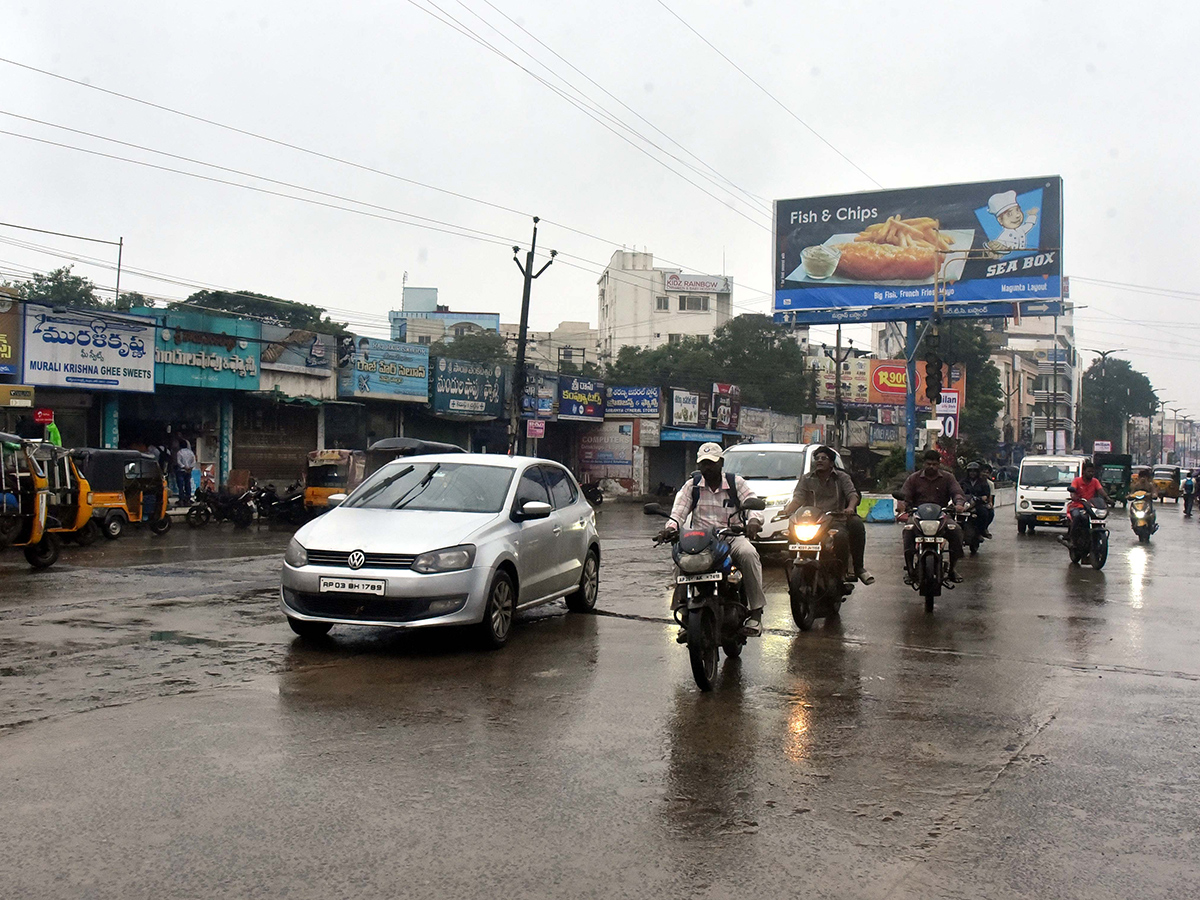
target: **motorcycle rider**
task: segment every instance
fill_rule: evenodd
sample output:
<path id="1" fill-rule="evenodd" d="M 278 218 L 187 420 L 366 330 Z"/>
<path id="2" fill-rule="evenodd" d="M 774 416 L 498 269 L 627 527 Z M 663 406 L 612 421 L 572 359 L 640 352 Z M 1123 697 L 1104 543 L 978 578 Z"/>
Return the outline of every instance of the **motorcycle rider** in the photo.
<path id="1" fill-rule="evenodd" d="M 1068 533 L 1066 537 L 1059 540 L 1069 545 L 1073 536 L 1073 530 L 1075 526 L 1075 518 L 1071 515 L 1074 510 L 1083 508 L 1083 500 L 1091 501 L 1097 495 L 1103 498 L 1105 502 L 1111 505 L 1112 501 L 1104 489 L 1102 484 L 1095 476 L 1095 465 L 1090 459 L 1084 461 L 1081 470 L 1081 475 L 1074 479 L 1069 488 L 1071 498 L 1067 505 L 1068 521 Z"/>
<path id="2" fill-rule="evenodd" d="M 821 446 L 812 452 L 812 470 L 799 478 L 793 492 L 793 497 L 780 513 L 781 517 L 788 517 L 801 507 L 813 507 L 824 513 L 830 513 L 844 525 L 834 538 L 838 553 L 844 563 L 853 562 L 853 575 L 865 585 L 872 584 L 875 579 L 864 567 L 866 535 L 865 526 L 856 513 L 861 497 L 848 473 L 834 467 L 835 453 L 829 446 Z M 849 546 L 849 560 L 847 556 L 847 541 Z"/>
<path id="3" fill-rule="evenodd" d="M 1130 493 L 1140 492 L 1145 492 L 1151 501 L 1158 500 L 1157 490 L 1149 469 L 1143 468 L 1136 475 L 1133 480 L 1129 489 Z"/>
<path id="4" fill-rule="evenodd" d="M 989 540 L 993 537 L 988 529 L 994 518 L 994 496 L 991 483 L 983 473 L 982 463 L 974 461 L 966 466 L 966 479 L 961 482 L 962 491 L 969 497 L 982 500 L 983 504 L 976 504 L 974 514 L 977 520 L 980 536 Z"/>
<path id="5" fill-rule="evenodd" d="M 958 482 L 951 473 L 941 468 L 941 456 L 935 449 L 928 449 L 922 456 L 923 467 L 910 475 L 900 491 L 908 511 L 923 503 L 934 503 L 941 507 L 945 507 L 953 503 L 957 511 L 963 511 L 966 499 Z M 949 580 L 958 584 L 964 580 L 956 571 L 957 564 L 963 555 L 963 539 L 961 530 L 955 520 L 949 519 L 945 527 L 950 550 Z M 903 541 L 905 561 L 905 584 L 912 584 L 912 566 L 916 544 L 915 526 L 910 523 L 903 529 Z"/>
<path id="6" fill-rule="evenodd" d="M 682 525 L 691 515 L 691 528 L 704 529 L 728 526 L 731 515 L 756 494 L 740 475 L 723 475 L 723 450 L 719 444 L 710 442 L 700 445 L 697 454 L 698 471 L 676 493 L 669 521 L 654 537 L 657 542 L 672 541 Z M 741 573 L 750 612 L 744 624 L 747 633 L 758 636 L 762 633 L 761 619 L 765 603 L 761 560 L 751 541 L 761 532 L 764 519 L 762 511 L 750 511 L 747 517 L 745 536 L 732 536 L 729 540 L 731 558 Z M 677 591 L 675 603 L 679 602 L 680 595 Z"/>

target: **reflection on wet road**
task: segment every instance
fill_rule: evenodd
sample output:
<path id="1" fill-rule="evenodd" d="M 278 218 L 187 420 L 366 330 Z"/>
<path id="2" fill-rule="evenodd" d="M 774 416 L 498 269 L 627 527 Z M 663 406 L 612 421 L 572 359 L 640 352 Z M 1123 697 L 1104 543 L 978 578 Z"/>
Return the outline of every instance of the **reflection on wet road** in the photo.
<path id="1" fill-rule="evenodd" d="M 722 668 L 716 692 L 699 694 L 668 616 L 669 556 L 649 543 L 658 522 L 632 508 L 606 505 L 599 515 L 605 544 L 599 616 L 573 616 L 556 604 L 524 616 L 508 649 L 478 653 L 456 633 L 417 635 L 338 627 L 326 643 L 295 640 L 276 608 L 276 573 L 287 532 L 176 529 L 160 540 L 145 534 L 65 552 L 60 566 L 34 575 L 12 552 L 0 555 L 0 761 L 9 803 L 0 823 L 0 865 L 13 896 L 495 896 L 592 896 L 1071 897 L 1188 896 L 1197 879 L 1195 745 L 1200 669 L 1192 601 L 1200 526 L 1162 509 L 1162 527 L 1150 545 L 1139 545 L 1122 518 L 1114 515 L 1111 558 L 1103 571 L 1072 567 L 1052 532 L 1017 538 L 1007 509 L 978 557 L 963 561 L 964 584 L 942 596 L 932 617 L 900 578 L 899 534 L 890 525 L 869 528 L 868 562 L 878 581 L 855 592 L 841 616 L 800 635 L 791 623 L 782 568 L 767 567 L 767 633 Z"/>

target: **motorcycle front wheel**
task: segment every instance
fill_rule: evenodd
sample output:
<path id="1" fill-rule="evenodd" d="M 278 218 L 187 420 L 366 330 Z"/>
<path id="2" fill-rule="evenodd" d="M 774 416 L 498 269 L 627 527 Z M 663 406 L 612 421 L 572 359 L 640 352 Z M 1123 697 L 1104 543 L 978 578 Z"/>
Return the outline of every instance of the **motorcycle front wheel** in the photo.
<path id="1" fill-rule="evenodd" d="M 815 610 L 814 606 L 815 592 L 812 583 L 815 573 L 809 575 L 802 569 L 795 569 L 789 580 L 789 597 L 793 619 L 799 630 L 805 632 L 812 629 L 815 619 Z"/>
<path id="2" fill-rule="evenodd" d="M 1102 569 L 1107 559 L 1108 553 L 1108 536 L 1106 531 L 1101 531 L 1093 534 L 1093 543 L 1091 556 L 1093 568 L 1097 570 Z"/>
<path id="3" fill-rule="evenodd" d="M 705 607 L 689 611 L 687 623 L 687 643 L 693 675 L 697 685 L 703 692 L 711 691 L 715 684 L 719 659 L 719 647 L 717 637 L 717 627 L 715 617 L 711 609 Z"/>
<path id="4" fill-rule="evenodd" d="M 925 609 L 928 614 L 934 611 L 934 599 L 937 594 L 937 588 L 941 580 L 940 559 L 932 553 L 928 553 L 922 559 L 921 587 L 925 602 Z"/>

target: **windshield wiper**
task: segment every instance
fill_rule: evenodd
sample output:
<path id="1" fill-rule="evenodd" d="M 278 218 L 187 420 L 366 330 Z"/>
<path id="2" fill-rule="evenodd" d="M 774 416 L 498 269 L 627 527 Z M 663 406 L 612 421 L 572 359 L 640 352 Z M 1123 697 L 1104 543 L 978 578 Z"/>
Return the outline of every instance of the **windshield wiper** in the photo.
<path id="1" fill-rule="evenodd" d="M 365 492 L 361 497 L 357 498 L 354 505 L 358 506 L 389 486 L 397 480 L 405 476 L 413 471 L 416 466 L 410 465 L 402 470 L 392 475 L 385 478 Z"/>
<path id="2" fill-rule="evenodd" d="M 392 509 L 400 509 L 417 496 L 427 487 L 436 473 L 442 465 L 439 463 L 434 465 L 422 480 L 404 495 L 393 505 Z"/>

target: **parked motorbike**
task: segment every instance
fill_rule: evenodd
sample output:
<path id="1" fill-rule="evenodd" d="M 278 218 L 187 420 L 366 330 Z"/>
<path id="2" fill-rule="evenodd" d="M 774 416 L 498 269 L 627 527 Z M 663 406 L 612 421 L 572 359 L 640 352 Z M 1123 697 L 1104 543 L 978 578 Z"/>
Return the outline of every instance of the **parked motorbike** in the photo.
<path id="1" fill-rule="evenodd" d="M 963 511 L 956 513 L 956 517 L 962 531 L 964 547 L 968 550 L 971 555 L 976 555 L 983 541 L 980 524 L 980 510 L 986 506 L 986 501 L 982 498 L 969 496 Z"/>
<path id="2" fill-rule="evenodd" d="M 744 532 L 746 512 L 765 509 L 765 502 L 760 498 L 751 498 L 742 504 L 742 510 L 729 518 L 740 517 L 741 523 L 718 528 L 681 530 L 675 534 L 673 554 L 676 570 L 677 591 L 682 588 L 682 601 L 673 612 L 675 620 L 685 631 L 693 676 L 701 691 L 712 691 L 716 678 L 720 650 L 724 650 L 727 657 L 738 658 L 747 638 L 742 626 L 749 614 L 741 573 L 732 564 L 729 539 Z M 670 518 L 670 512 L 657 504 L 648 504 L 643 508 L 646 514 Z"/>
<path id="3" fill-rule="evenodd" d="M 1144 491 L 1138 491 L 1129 495 L 1127 499 L 1127 505 L 1131 526 L 1141 543 L 1149 543 L 1151 535 L 1158 530 L 1155 509 L 1150 495 Z"/>
<path id="4" fill-rule="evenodd" d="M 599 483 L 591 482 L 581 485 L 582 493 L 589 504 L 594 507 L 599 507 L 603 502 L 604 498 Z"/>
<path id="5" fill-rule="evenodd" d="M 950 591 L 956 586 L 949 578 L 949 561 L 950 546 L 946 531 L 951 516 L 955 514 L 953 505 L 944 509 L 935 503 L 924 503 L 917 506 L 909 515 L 909 520 L 905 527 L 915 529 L 915 547 L 909 577 L 912 588 L 924 597 L 926 612 L 933 612 L 935 598 L 940 597 L 943 586 Z"/>
<path id="6" fill-rule="evenodd" d="M 255 511 L 253 503 L 253 492 L 249 489 L 239 494 L 229 494 L 219 493 L 210 489 L 202 488 L 196 492 L 195 501 L 186 514 L 186 520 L 189 526 L 195 528 L 203 527 L 211 521 L 231 521 L 238 528 L 246 528 L 253 522 Z"/>
<path id="7" fill-rule="evenodd" d="M 805 506 L 790 516 L 788 528 L 789 573 L 788 578 L 790 604 L 794 621 L 801 631 L 810 631 L 816 618 L 838 617 L 842 602 L 854 591 L 854 583 L 848 579 L 847 560 L 839 548 L 836 543 L 847 539 L 840 533 L 838 516 Z"/>
<path id="8" fill-rule="evenodd" d="M 1104 567 L 1108 553 L 1107 506 L 1101 497 L 1097 496 L 1090 500 L 1077 500 L 1078 504 L 1071 507 L 1068 514 L 1069 522 L 1068 535 L 1060 539 L 1067 545 L 1072 565 L 1080 565 L 1086 560 L 1090 560 L 1092 567 L 1098 570 Z"/>
<path id="9" fill-rule="evenodd" d="M 260 486 L 252 482 L 253 501 L 260 519 L 275 522 L 283 522 L 297 526 L 303 524 L 307 518 L 304 502 L 304 488 L 298 480 L 289 485 L 281 497 L 273 484 Z"/>

